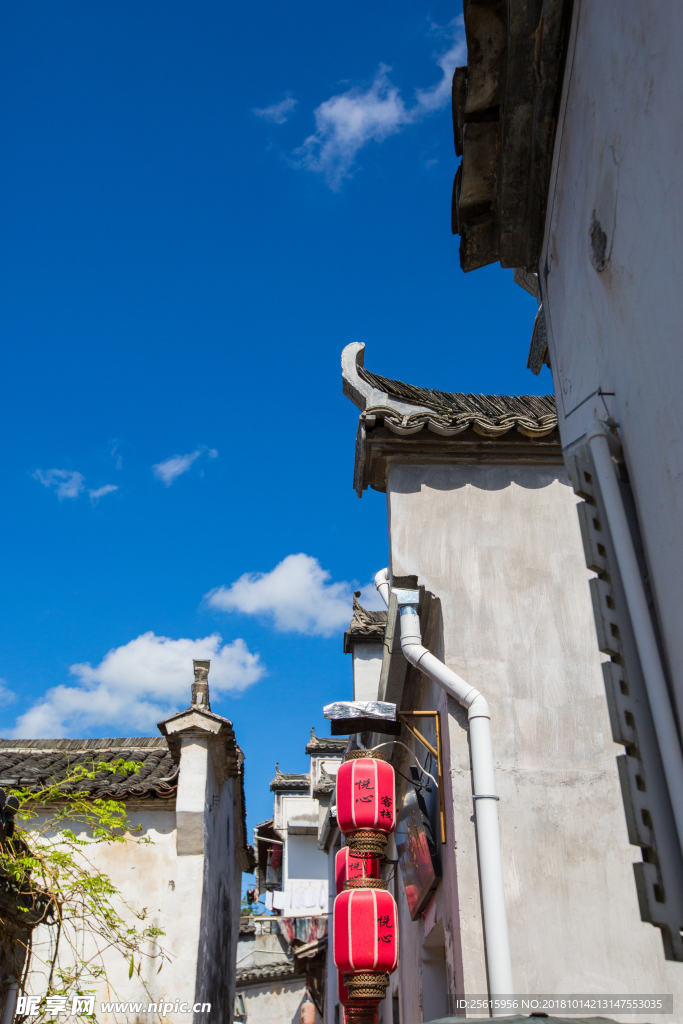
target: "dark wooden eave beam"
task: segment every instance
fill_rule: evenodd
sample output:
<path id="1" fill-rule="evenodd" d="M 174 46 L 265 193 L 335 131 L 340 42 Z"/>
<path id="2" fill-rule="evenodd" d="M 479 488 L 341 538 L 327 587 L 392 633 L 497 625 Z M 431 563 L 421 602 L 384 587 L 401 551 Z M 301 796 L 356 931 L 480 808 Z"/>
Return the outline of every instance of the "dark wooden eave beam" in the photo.
<path id="1" fill-rule="evenodd" d="M 512 430 L 501 438 L 487 439 L 470 430 L 451 439 L 437 436 L 426 429 L 407 437 L 400 437 L 384 427 L 378 427 L 365 433 L 363 444 L 362 472 L 363 480 L 356 482 L 360 492 L 367 487 L 382 492 L 386 491 L 389 467 L 392 463 L 418 465 L 467 465 L 488 464 L 541 465 L 564 465 L 558 430 L 554 430 L 544 437 L 536 439 L 528 438 Z"/>
<path id="2" fill-rule="evenodd" d="M 454 183 L 452 206 L 452 229 L 461 237 L 460 256 L 464 272 L 498 261 L 505 267 L 521 267 L 535 273 L 539 260 L 572 5 L 572 0 L 464 0 L 465 27 L 468 47 L 468 66 L 456 69 L 453 80 L 453 124 L 456 154 L 463 156 Z"/>

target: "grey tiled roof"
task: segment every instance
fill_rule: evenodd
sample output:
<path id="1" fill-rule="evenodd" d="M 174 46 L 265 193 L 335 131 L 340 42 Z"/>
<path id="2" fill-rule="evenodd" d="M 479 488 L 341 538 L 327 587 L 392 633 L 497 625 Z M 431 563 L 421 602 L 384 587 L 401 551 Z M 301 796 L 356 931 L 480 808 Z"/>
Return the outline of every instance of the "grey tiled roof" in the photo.
<path id="1" fill-rule="evenodd" d="M 344 638 L 344 650 L 347 651 L 349 639 L 358 639 L 383 641 L 387 622 L 387 610 L 367 610 L 358 601 L 358 594 L 354 594 L 353 603 L 353 617 Z"/>
<path id="2" fill-rule="evenodd" d="M 266 841 L 270 840 L 274 840 L 281 843 L 284 842 L 285 837 L 281 833 L 274 829 L 273 825 L 274 819 L 272 818 L 255 826 L 255 830 L 258 838 Z"/>
<path id="3" fill-rule="evenodd" d="M 306 754 L 317 756 L 327 754 L 338 756 L 342 754 L 348 744 L 348 739 L 345 737 L 340 738 L 336 737 L 319 737 L 315 735 L 314 727 L 311 730 L 311 738 L 306 746 L 305 750 Z"/>
<path id="4" fill-rule="evenodd" d="M 436 415 L 425 419 L 432 419 L 431 428 L 440 428 L 445 433 L 457 433 L 469 427 L 486 436 L 499 436 L 514 428 L 529 436 L 543 436 L 557 427 L 557 416 L 554 396 L 483 395 L 447 392 L 419 387 L 383 377 L 358 365 L 358 376 L 374 389 L 402 402 L 432 410 Z M 414 417 L 391 414 L 388 408 L 383 418 L 385 426 L 400 433 L 407 428 L 412 432 L 419 423 Z"/>
<path id="5" fill-rule="evenodd" d="M 0 787 L 39 788 L 63 778 L 69 767 L 119 759 L 138 762 L 141 766 L 139 774 L 99 772 L 94 779 L 81 781 L 74 787 L 95 797 L 124 798 L 172 798 L 176 794 L 178 770 L 164 737 L 132 737 L 134 738 L 83 739 L 0 740 Z"/>
<path id="6" fill-rule="evenodd" d="M 353 605 L 353 616 L 350 624 L 344 635 L 344 653 L 349 653 L 352 649 L 354 642 L 383 642 L 385 634 L 387 619 L 387 610 L 367 610 L 358 602 L 358 594 L 354 594 Z"/>
<path id="7" fill-rule="evenodd" d="M 309 773 L 283 773 L 279 770 L 279 766 L 276 763 L 276 774 L 270 784 L 271 791 L 280 790 L 308 790 L 310 786 L 310 777 Z"/>
<path id="8" fill-rule="evenodd" d="M 563 462 L 555 402 L 553 395 L 483 395 L 449 392 L 406 384 L 371 372 L 364 367 L 365 344 L 354 341 L 342 351 L 342 379 L 344 392 L 360 410 L 354 465 L 354 487 L 359 497 L 367 487 L 386 493 L 390 466 L 398 464 L 423 465 L 469 465 L 491 463 L 503 465 L 559 465 Z"/>
<path id="9" fill-rule="evenodd" d="M 333 792 L 336 784 L 336 780 L 334 776 L 330 775 L 322 768 L 321 769 L 320 776 L 314 788 L 314 796 L 318 797 L 318 796 L 331 793 Z M 348 737 L 343 737 L 345 741 L 345 746 L 348 745 Z"/>
<path id="10" fill-rule="evenodd" d="M 238 987 L 246 985 L 283 979 L 296 976 L 296 967 L 293 962 L 286 960 L 280 960 L 264 966 L 240 969 L 236 970 L 236 982 Z"/>

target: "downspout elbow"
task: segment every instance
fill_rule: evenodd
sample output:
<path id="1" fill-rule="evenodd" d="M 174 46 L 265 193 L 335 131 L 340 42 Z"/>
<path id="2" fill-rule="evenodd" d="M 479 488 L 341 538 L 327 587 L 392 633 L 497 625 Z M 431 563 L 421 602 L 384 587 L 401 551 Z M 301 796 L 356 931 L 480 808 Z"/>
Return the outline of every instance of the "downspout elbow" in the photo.
<path id="1" fill-rule="evenodd" d="M 419 622 L 415 609 L 409 606 L 403 606 L 401 610 L 401 631 L 400 640 L 402 653 L 408 662 L 415 667 L 419 667 L 421 659 L 429 653 L 427 649 L 422 643 L 421 633 L 419 629 Z"/>
<path id="2" fill-rule="evenodd" d="M 401 649 L 408 662 L 417 668 L 453 697 L 462 705 L 469 709 L 471 705 L 478 701 L 473 717 L 490 717 L 486 701 L 480 693 L 438 659 L 423 645 L 417 608 L 413 605 L 402 605 L 400 609 L 401 639 Z"/>
<path id="3" fill-rule="evenodd" d="M 404 642 L 402 637 L 401 645 L 402 652 L 407 661 L 416 668 L 420 668 L 420 661 L 429 653 L 426 648 L 419 643 L 412 641 Z"/>
<path id="4" fill-rule="evenodd" d="M 472 698 L 468 708 L 468 719 L 478 718 L 491 718 L 489 706 L 483 694 L 477 690 L 473 690 L 470 695 Z"/>
<path id="5" fill-rule="evenodd" d="M 400 640 L 402 652 L 408 662 L 415 667 L 419 666 L 420 661 L 429 653 L 427 649 L 422 643 L 422 639 L 419 619 L 416 607 L 409 605 L 401 605 L 400 610 Z"/>
<path id="6" fill-rule="evenodd" d="M 390 589 L 388 568 L 384 568 L 377 573 L 376 574 L 374 580 L 376 588 L 383 600 L 385 605 L 388 607 L 389 603 L 389 595 Z"/>

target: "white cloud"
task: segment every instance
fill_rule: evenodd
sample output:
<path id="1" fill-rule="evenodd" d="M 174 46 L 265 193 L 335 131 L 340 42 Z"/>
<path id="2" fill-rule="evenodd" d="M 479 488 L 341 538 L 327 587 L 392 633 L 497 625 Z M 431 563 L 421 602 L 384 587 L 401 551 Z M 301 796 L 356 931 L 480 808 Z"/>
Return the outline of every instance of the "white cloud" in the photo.
<path id="1" fill-rule="evenodd" d="M 452 79 L 455 68 L 467 63 L 467 51 L 464 27 L 464 17 L 460 15 L 452 20 L 447 29 L 447 33 L 451 38 L 451 45 L 443 54 L 435 56 L 435 60 L 442 73 L 441 79 L 433 86 L 426 90 L 416 89 L 416 103 L 420 116 L 439 110 L 451 103 Z"/>
<path id="2" fill-rule="evenodd" d="M 33 475 L 33 478 L 39 481 L 47 488 L 54 487 L 59 500 L 66 498 L 76 499 L 84 489 L 85 477 L 80 472 L 55 469 L 51 469 L 46 472 L 38 468 Z M 93 504 L 97 504 L 98 500 L 103 496 L 119 489 L 117 485 L 105 485 L 96 489 L 89 489 L 88 494 Z"/>
<path id="3" fill-rule="evenodd" d="M 153 474 L 168 487 L 181 475 L 189 471 L 193 464 L 200 456 L 205 455 L 211 459 L 217 458 L 219 454 L 217 449 L 209 449 L 205 446 L 200 446 L 193 452 L 183 455 L 176 454 L 152 467 Z"/>
<path id="4" fill-rule="evenodd" d="M 278 124 L 284 124 L 293 112 L 299 101 L 288 95 L 281 102 L 262 108 L 256 108 L 251 112 L 262 119 Z"/>
<path id="5" fill-rule="evenodd" d="M 194 462 L 201 454 L 201 450 L 198 449 L 191 453 L 184 455 L 175 455 L 152 467 L 153 474 L 159 479 L 168 487 L 173 483 L 175 479 L 189 470 Z"/>
<path id="6" fill-rule="evenodd" d="M 16 695 L 9 687 L 5 679 L 0 679 L 0 706 L 6 705 L 11 703 L 16 699 Z"/>
<path id="7" fill-rule="evenodd" d="M 271 617 L 276 629 L 285 632 L 296 632 L 312 635 L 330 636 L 347 627 L 351 619 L 353 586 L 350 582 L 330 582 L 330 573 L 322 568 L 318 560 L 303 553 L 289 555 L 269 573 L 246 573 L 229 586 L 218 587 L 205 596 L 210 606 L 224 611 Z"/>
<path id="8" fill-rule="evenodd" d="M 11 735 L 16 738 L 37 738 L 81 735 L 104 726 L 113 734 L 124 735 L 147 730 L 156 735 L 156 723 L 176 711 L 189 705 L 192 679 L 192 659 L 211 659 L 209 680 L 211 693 L 214 697 L 243 691 L 264 676 L 265 668 L 258 654 L 252 654 L 242 638 L 223 645 L 221 635 L 215 634 L 199 639 L 172 639 L 147 632 L 126 644 L 109 651 L 97 666 L 87 663 L 71 665 L 70 673 L 78 679 L 74 685 L 61 685 L 48 690 L 43 699 L 18 718 Z"/>
<path id="9" fill-rule="evenodd" d="M 57 496 L 60 501 L 66 498 L 77 498 L 83 489 L 84 485 L 84 477 L 80 472 L 56 469 L 51 469 L 45 472 L 38 468 L 32 476 L 47 488 L 55 487 Z"/>
<path id="10" fill-rule="evenodd" d="M 361 591 L 359 599 L 361 605 L 368 610 L 385 610 L 387 608 L 373 581 L 361 587 Z"/>
<path id="11" fill-rule="evenodd" d="M 123 465 L 123 458 L 119 451 L 120 446 L 120 442 L 117 440 L 115 440 L 109 443 L 113 446 L 112 447 L 110 453 L 111 457 L 115 460 L 115 467 L 117 470 L 121 470 Z"/>
<path id="12" fill-rule="evenodd" d="M 388 67 L 382 64 L 372 84 L 368 89 L 355 87 L 322 103 L 314 112 L 316 132 L 307 138 L 294 155 L 301 156 L 301 165 L 312 171 L 323 174 L 332 190 L 338 190 L 344 178 L 350 177 L 350 169 L 359 150 L 372 141 L 381 142 L 391 134 L 397 133 L 411 119 L 398 90 L 387 78 Z"/>
<path id="13" fill-rule="evenodd" d="M 89 496 L 92 502 L 95 503 L 102 497 L 119 489 L 118 485 L 105 485 L 99 488 L 89 490 Z"/>
<path id="14" fill-rule="evenodd" d="M 332 191 L 338 191 L 344 179 L 350 177 L 358 151 L 371 142 L 382 142 L 390 135 L 398 133 L 406 126 L 417 122 L 447 105 L 450 100 L 452 75 L 455 67 L 466 61 L 466 46 L 462 16 L 458 16 L 447 28 L 452 42 L 447 51 L 434 58 L 443 75 L 436 84 L 428 89 L 416 89 L 413 106 L 406 106 L 397 87 L 393 86 L 388 77 L 391 67 L 381 65 L 371 85 L 366 88 L 356 86 L 323 102 L 314 112 L 316 130 L 295 153 L 299 165 L 323 175 Z"/>

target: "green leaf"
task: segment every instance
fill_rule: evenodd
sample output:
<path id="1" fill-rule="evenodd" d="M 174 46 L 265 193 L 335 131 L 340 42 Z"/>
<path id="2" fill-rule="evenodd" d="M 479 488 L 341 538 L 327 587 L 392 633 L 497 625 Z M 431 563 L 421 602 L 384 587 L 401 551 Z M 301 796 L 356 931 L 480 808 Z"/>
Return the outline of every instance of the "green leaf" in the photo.
<path id="1" fill-rule="evenodd" d="M 120 843 L 154 843 L 147 836 L 133 837 L 142 831 L 142 825 L 129 822 L 124 802 L 95 797 L 85 784 L 106 774 L 124 776 L 139 773 L 140 765 L 120 758 L 109 763 L 93 759 L 89 765 L 68 765 L 64 773 L 36 789 L 27 788 L 15 791 L 20 803 L 14 840 L 0 844 L 0 874 L 14 894 L 12 901 L 16 914 L 27 915 L 37 901 L 53 905 L 53 919 L 47 927 L 60 926 L 56 936 L 63 935 L 61 944 L 57 941 L 50 966 L 53 977 L 59 984 L 50 990 L 69 997 L 93 992 L 88 985 L 108 976 L 105 968 L 77 955 L 71 957 L 82 931 L 89 932 L 96 942 L 100 940 L 117 950 L 129 964 L 129 980 L 137 970 L 141 978 L 142 958 L 160 959 L 159 970 L 168 956 L 157 940 L 165 934 L 161 929 L 147 924 L 148 910 L 131 907 L 109 877 L 95 868 L 86 852 L 91 845 Z M 111 901 L 126 908 L 140 923 L 131 927 Z M 26 968 L 28 977 L 38 974 L 40 967 L 33 967 L 30 954 Z M 96 1024 L 94 1015 L 80 1014 L 82 1024 Z M 62 1024 L 58 1020 L 42 1019 L 44 1024 Z M 142 948 L 151 942 L 154 946 L 150 952 Z M 69 964 L 60 962 L 63 954 Z"/>

